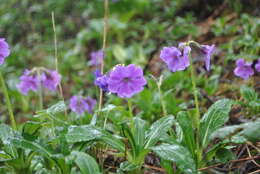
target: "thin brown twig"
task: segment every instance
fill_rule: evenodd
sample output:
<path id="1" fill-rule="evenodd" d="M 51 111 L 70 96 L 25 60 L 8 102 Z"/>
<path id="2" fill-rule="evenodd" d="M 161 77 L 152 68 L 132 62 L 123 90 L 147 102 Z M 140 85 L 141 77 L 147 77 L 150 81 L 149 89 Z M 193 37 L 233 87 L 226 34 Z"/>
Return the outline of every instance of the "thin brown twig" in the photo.
<path id="1" fill-rule="evenodd" d="M 234 163 L 244 161 L 255 159 L 260 159 L 260 156 L 253 156 L 251 157 L 243 158 L 235 160 L 232 160 L 227 163 Z M 164 172 L 166 171 L 162 168 L 149 165 L 145 164 L 143 166 L 147 168 L 148 168 L 162 172 Z M 210 166 L 198 169 L 198 171 L 202 171 L 213 168 L 217 167 L 221 165 L 223 165 L 223 163 L 220 163 Z M 104 166 L 112 168 L 117 169 L 117 167 L 106 165 Z M 254 173 L 248 173 L 251 174 L 256 174 Z M 260 171 L 259 169 L 258 171 Z"/>
<path id="2" fill-rule="evenodd" d="M 249 157 L 240 159 L 234 160 L 229 161 L 229 163 L 234 163 L 244 161 L 255 159 L 260 159 L 260 156 L 252 156 L 254 157 Z M 222 165 L 223 165 L 223 163 L 220 163 L 210 166 L 198 169 L 200 171 L 206 170 L 212 168 Z"/>
<path id="3" fill-rule="evenodd" d="M 252 157 L 252 156 L 247 144 L 246 143 L 246 148 L 249 156 Z M 250 160 L 257 166 L 260 168 L 260 166 L 254 159 Z"/>
<path id="4" fill-rule="evenodd" d="M 254 144 L 249 141 L 246 142 L 246 143 L 255 149 L 260 153 L 260 150 L 257 146 L 253 145 Z"/>
<path id="5" fill-rule="evenodd" d="M 144 164 L 146 165 L 142 165 L 147 168 L 152 169 L 163 172 L 165 172 L 165 170 L 161 168 L 149 165 L 148 165 Z"/>
<path id="6" fill-rule="evenodd" d="M 247 174 L 255 174 L 260 173 L 260 170 L 255 171 Z"/>

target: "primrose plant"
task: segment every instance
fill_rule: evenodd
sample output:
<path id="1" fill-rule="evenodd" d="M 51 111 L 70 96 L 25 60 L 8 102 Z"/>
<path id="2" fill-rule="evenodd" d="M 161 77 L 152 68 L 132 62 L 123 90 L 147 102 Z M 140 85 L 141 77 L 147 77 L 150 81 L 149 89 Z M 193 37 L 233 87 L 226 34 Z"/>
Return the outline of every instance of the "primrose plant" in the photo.
<path id="1" fill-rule="evenodd" d="M 178 172 L 191 173 L 197 173 L 199 168 L 205 166 L 207 161 L 213 156 L 206 156 L 208 151 L 216 151 L 217 148 L 208 150 L 208 146 L 211 134 L 223 125 L 228 119 L 228 114 L 234 102 L 228 99 L 223 99 L 212 105 L 201 119 L 200 115 L 198 97 L 198 93 L 196 85 L 196 78 L 191 56 L 192 48 L 194 48 L 203 59 L 207 70 L 210 71 L 210 60 L 216 46 L 200 45 L 193 41 L 185 43 L 180 43 L 178 47 L 164 47 L 161 52 L 160 57 L 167 65 L 170 71 L 174 72 L 179 71 L 183 71 L 189 67 L 193 88 L 196 111 L 195 113 L 184 111 L 179 112 L 176 117 L 165 115 L 150 126 L 149 123 L 139 117 L 133 117 L 131 98 L 136 94 L 142 91 L 147 82 L 143 75 L 142 69 L 132 64 L 127 66 L 121 65 L 117 65 L 110 71 L 103 75 L 98 72 L 96 76 L 95 84 L 101 88 L 104 92 L 113 93 L 119 97 L 127 100 L 129 109 L 129 120 L 120 124 L 119 135 L 115 136 L 101 131 L 96 125 L 73 126 L 69 128 L 67 136 L 68 142 L 73 143 L 100 141 L 118 150 L 118 157 L 123 155 L 126 161 L 120 164 L 120 168 L 116 171 L 119 173 L 141 173 L 144 168 L 142 167 L 146 156 L 152 152 L 156 153 L 161 159 L 161 164 L 169 174 L 174 172 L 171 163 L 176 163 Z M 110 141 L 105 137 L 110 136 Z M 101 112 L 109 110 L 105 108 Z M 118 133 L 115 130 L 114 134 Z"/>
<path id="2" fill-rule="evenodd" d="M 178 173 L 193 174 L 199 173 L 201 169 L 216 159 L 223 160 L 219 154 L 223 152 L 229 153 L 228 144 L 233 143 L 238 143 L 257 140 L 256 133 L 260 126 L 259 122 L 221 128 L 229 120 L 229 113 L 233 104 L 238 104 L 253 107 L 259 110 L 259 101 L 257 93 L 246 87 L 242 88 L 241 93 L 245 99 L 242 103 L 228 99 L 221 99 L 215 102 L 205 113 L 201 112 L 199 100 L 201 96 L 196 84 L 197 78 L 193 62 L 196 58 L 192 56 L 193 52 L 201 58 L 197 59 L 204 61 L 206 70 L 210 72 L 211 58 L 215 51 L 215 45 L 201 45 L 194 41 L 187 41 L 176 46 L 163 47 L 160 53 L 160 57 L 172 73 L 188 70 L 190 75 L 194 100 L 194 108 L 183 110 L 179 112 L 174 116 L 167 111 L 161 86 L 163 82 L 162 77 L 157 84 L 161 102 L 162 114 L 159 119 L 150 125 L 148 121 L 142 119 L 135 109 L 132 104 L 134 97 L 144 90 L 148 82 L 141 67 L 135 64 L 123 65 L 117 65 L 103 75 L 103 69 L 94 71 L 95 79 L 94 84 L 101 89 L 98 109 L 96 109 L 96 100 L 91 97 L 85 97 L 78 94 L 71 97 L 69 101 L 69 109 L 78 116 L 76 120 L 66 116 L 68 114 L 66 104 L 63 100 L 44 110 L 43 99 L 44 89 L 56 92 L 61 86 L 61 76 L 58 71 L 39 67 L 24 71 L 17 88 L 24 95 L 28 95 L 31 90 L 39 95 L 39 110 L 33 118 L 22 125 L 17 126 L 13 113 L 12 106 L 2 73 L 0 72 L 0 80 L 10 117 L 12 128 L 5 124 L 1 124 L 0 129 L 0 159 L 3 164 L 0 172 L 11 173 L 26 173 L 77 174 L 81 173 L 88 174 L 114 173 L 121 174 L 126 173 L 133 174 L 142 173 L 145 168 L 145 157 L 155 153 L 160 159 L 160 164 L 168 174 Z M 236 63 L 237 67 L 233 70 L 235 75 L 244 79 L 249 79 L 254 73 L 253 65 L 240 58 Z M 90 66 L 102 67 L 105 56 L 104 50 L 91 53 Z M 4 63 L 11 52 L 5 39 L 0 38 L 0 66 Z M 121 163 L 111 172 L 104 162 L 108 154 L 119 159 Z M 117 114 L 126 115 L 119 121 L 115 122 L 107 116 L 114 110 Z M 123 106 L 110 105 L 110 98 L 120 98 Z M 108 98 L 107 103 L 102 109 L 103 94 Z M 215 138 L 222 140 L 212 146 L 210 142 Z M 259 73 L 260 58 L 255 66 L 255 70 Z M 86 117 L 91 117 L 87 120 L 78 122 L 77 120 L 82 120 Z M 124 103 L 127 103 L 128 109 L 124 110 Z"/>

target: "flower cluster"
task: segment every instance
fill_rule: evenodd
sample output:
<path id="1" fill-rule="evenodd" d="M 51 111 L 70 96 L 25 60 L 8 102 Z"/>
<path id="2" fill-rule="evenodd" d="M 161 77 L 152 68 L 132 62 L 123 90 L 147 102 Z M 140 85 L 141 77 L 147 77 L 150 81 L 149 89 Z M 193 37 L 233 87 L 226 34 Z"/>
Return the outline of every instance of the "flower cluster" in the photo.
<path id="1" fill-rule="evenodd" d="M 20 78 L 20 82 L 21 81 L 17 86 L 17 87 L 22 94 L 27 95 L 27 93 L 31 90 L 35 92 L 39 89 L 38 88 L 39 84 L 40 84 L 39 79 L 36 74 L 31 73 L 31 71 L 27 70 L 25 70 L 23 74 Z"/>
<path id="2" fill-rule="evenodd" d="M 243 78 L 245 80 L 249 79 L 250 76 L 254 75 L 254 69 L 252 67 L 252 62 L 247 62 L 242 58 L 241 58 L 236 61 L 236 68 L 234 70 L 234 74 L 239 77 Z M 256 65 L 255 66 L 255 70 L 258 72 L 260 72 L 260 59 L 258 59 L 258 61 Z"/>
<path id="3" fill-rule="evenodd" d="M 0 64 L 1 66 L 4 62 L 7 56 L 8 57 L 10 55 L 10 51 L 8 43 L 6 42 L 4 38 L 0 38 Z"/>
<path id="4" fill-rule="evenodd" d="M 104 52 L 101 50 L 97 51 L 95 51 L 90 53 L 90 58 L 89 65 L 94 66 L 100 65 L 102 62 L 104 58 Z"/>
<path id="5" fill-rule="evenodd" d="M 115 93 L 120 97 L 125 98 L 129 98 L 133 96 L 133 95 L 142 91 L 147 82 L 146 81 L 143 75 L 143 70 L 139 67 L 138 67 L 133 64 L 131 64 L 127 66 L 119 65 L 117 66 L 110 72 L 108 80 L 108 88 L 110 92 Z"/>
<path id="6" fill-rule="evenodd" d="M 102 75 L 100 71 L 101 70 L 96 70 L 94 74 L 95 75 L 95 79 L 94 84 L 99 87 L 105 92 L 108 92 L 108 85 L 107 80 L 108 82 L 108 75 L 104 74 L 106 75 Z"/>
<path id="7" fill-rule="evenodd" d="M 129 98 L 133 96 L 133 95 L 142 91 L 147 82 L 146 81 L 143 74 L 143 70 L 139 67 L 133 64 L 131 64 L 127 66 L 119 65 L 115 66 L 110 72 L 104 75 L 98 74 L 96 72 L 96 77 L 95 84 L 105 91 L 108 91 L 112 93 L 116 93 L 119 97 L 124 98 Z"/>
<path id="8" fill-rule="evenodd" d="M 139 67 L 133 64 L 131 64 L 126 66 L 120 65 L 115 66 L 112 70 L 107 73 L 102 75 L 99 70 L 95 70 L 95 79 L 94 84 L 99 87 L 105 92 L 109 92 L 117 94 L 120 98 L 129 98 L 142 91 L 147 83 L 146 79 L 144 77 L 143 70 Z M 215 45 L 200 45 L 195 42 L 191 41 L 186 43 L 180 43 L 177 48 L 173 46 L 169 47 L 163 47 L 160 53 L 161 60 L 167 64 L 169 70 L 173 72 L 182 71 L 189 67 L 192 62 L 190 55 L 193 49 L 203 58 L 207 72 L 209 71 L 211 58 L 215 51 Z M 25 70 L 23 74 L 20 78 L 20 83 L 16 86 L 22 94 L 27 95 L 30 90 L 36 92 L 41 86 L 51 91 L 55 91 L 60 83 L 61 79 L 61 75 L 57 71 L 40 68 L 35 68 L 32 70 Z M 96 104 L 96 100 L 90 97 L 74 96 L 71 97 L 69 106 L 73 112 L 82 115 L 86 111 L 91 114 Z M 247 79 L 254 74 L 254 70 L 252 67 L 252 63 L 247 62 L 243 59 L 236 60 L 236 67 L 234 70 L 234 74 L 244 79 Z M 89 65 L 93 66 L 97 66 L 101 64 L 104 58 L 104 52 L 100 50 L 92 53 L 91 52 Z M 0 65 L 2 65 L 5 59 L 10 53 L 9 47 L 4 38 L 0 38 Z M 255 66 L 256 71 L 260 73 L 260 58 Z"/>
<path id="9" fill-rule="evenodd" d="M 191 53 L 191 48 L 189 45 L 189 43 L 180 43 L 178 47 L 173 47 L 175 46 L 169 47 L 163 47 L 162 51 L 161 49 L 160 57 L 167 65 L 169 70 L 173 72 L 185 70 L 190 64 L 189 57 L 190 51 Z M 215 45 L 200 45 L 196 44 L 196 45 L 199 49 L 199 55 L 201 55 L 203 57 L 207 71 L 208 70 L 209 72 L 210 68 L 210 61 L 211 57 L 215 50 Z"/>
<path id="10" fill-rule="evenodd" d="M 211 57 L 215 50 L 215 45 L 201 45 L 201 52 L 204 58 L 205 64 L 205 66 L 208 72 L 210 69 L 210 63 Z"/>
<path id="11" fill-rule="evenodd" d="M 96 104 L 96 100 L 91 98 L 92 97 L 88 97 L 84 98 L 81 96 L 74 96 L 72 97 L 71 97 L 69 106 L 72 111 L 80 115 L 82 115 L 86 110 L 89 113 L 93 113 L 93 110 Z"/>
<path id="12" fill-rule="evenodd" d="M 39 70 L 34 69 L 32 70 L 25 70 L 23 74 L 20 78 L 20 82 L 17 86 L 17 87 L 22 94 L 27 95 L 30 90 L 34 91 L 35 92 L 39 89 L 40 85 L 52 91 L 55 91 L 60 83 L 61 79 L 61 76 L 57 71 L 53 70 L 47 70 L 41 71 L 41 74 L 37 73 L 37 70 L 39 73 Z"/>
<path id="13" fill-rule="evenodd" d="M 183 50 L 178 49 L 180 48 L 172 47 L 164 47 L 161 52 L 160 54 L 160 58 L 167 64 L 169 70 L 173 72 L 180 71 L 181 71 L 187 68 L 190 64 L 188 55 L 190 51 L 190 47 L 184 45 Z"/>

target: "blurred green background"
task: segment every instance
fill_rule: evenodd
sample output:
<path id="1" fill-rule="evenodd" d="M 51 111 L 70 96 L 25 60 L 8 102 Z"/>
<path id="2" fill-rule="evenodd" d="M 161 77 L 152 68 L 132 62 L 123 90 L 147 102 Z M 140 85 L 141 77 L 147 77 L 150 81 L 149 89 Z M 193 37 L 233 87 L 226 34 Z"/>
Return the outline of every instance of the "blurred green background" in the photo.
<path id="1" fill-rule="evenodd" d="M 148 74 L 152 74 L 157 77 L 162 73 L 164 77 L 164 82 L 162 87 L 168 104 L 167 109 L 170 113 L 174 114 L 179 110 L 190 106 L 194 102 L 190 100 L 191 88 L 187 72 L 171 73 L 167 71 L 161 71 L 166 67 L 158 57 L 160 49 L 164 46 L 175 45 L 180 41 L 194 40 L 204 44 L 216 44 L 218 48 L 217 54 L 214 58 L 212 71 L 208 74 L 202 67 L 198 69 L 198 84 L 201 90 L 208 100 L 202 101 L 207 107 L 217 96 L 224 95 L 231 98 L 239 98 L 233 92 L 239 90 L 239 85 L 234 85 L 233 81 L 242 82 L 233 76 L 234 60 L 241 57 L 253 61 L 259 58 L 260 52 L 260 0 L 221 0 L 217 1 L 201 0 L 109 0 L 109 20 L 108 43 L 105 60 L 105 72 L 117 64 L 126 64 L 133 63 L 142 66 L 149 81 L 148 88 L 135 98 L 135 103 L 142 112 L 143 116 L 151 119 L 160 112 L 160 107 L 156 85 Z M 1 69 L 4 73 L 18 118 L 22 121 L 25 117 L 30 117 L 37 108 L 37 96 L 32 93 L 28 96 L 23 96 L 17 91 L 16 86 L 24 69 L 30 69 L 36 66 L 43 66 L 51 69 L 55 68 L 53 33 L 51 13 L 55 13 L 56 30 L 58 42 L 58 52 L 60 72 L 61 73 L 65 99 L 77 94 L 87 95 L 97 98 L 98 90 L 93 84 L 94 77 L 93 72 L 96 68 L 88 65 L 91 52 L 101 49 L 103 33 L 103 0 L 1 0 L 0 9 L 0 37 L 5 37 L 10 44 L 12 53 L 7 62 Z M 48 93 L 45 97 L 45 107 L 57 102 L 58 96 L 54 93 Z M 109 96 L 106 101 L 118 105 L 124 101 L 113 96 Z M 6 109 L 1 100 L 0 119 L 5 122 Z M 257 85 L 254 78 L 250 83 Z"/>

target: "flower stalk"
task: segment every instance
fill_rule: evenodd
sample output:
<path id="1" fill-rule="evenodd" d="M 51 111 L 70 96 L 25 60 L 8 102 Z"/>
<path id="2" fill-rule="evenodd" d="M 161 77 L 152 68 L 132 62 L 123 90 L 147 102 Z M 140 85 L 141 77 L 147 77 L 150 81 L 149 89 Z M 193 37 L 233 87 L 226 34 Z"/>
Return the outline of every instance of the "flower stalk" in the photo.
<path id="1" fill-rule="evenodd" d="M 57 43 L 56 29 L 55 22 L 55 17 L 54 12 L 51 13 L 52 17 L 52 21 L 54 36 L 54 41 L 55 57 L 55 68 L 58 73 L 59 71 L 58 62 L 58 58 Z M 64 95 L 63 96 L 63 91 L 61 83 L 61 81 L 58 85 L 59 93 L 60 97 L 63 102 L 65 102 Z M 67 109 L 65 109 L 64 113 L 68 120 L 69 120 L 68 114 L 67 113 Z"/>
<path id="2" fill-rule="evenodd" d="M 2 87 L 4 95 L 6 101 L 9 114 L 12 126 L 13 129 L 16 130 L 17 130 L 16 122 L 14 116 L 11 103 L 10 100 L 10 99 L 7 88 L 5 84 L 5 83 L 1 70 L 0 73 L 0 80 Z"/>
<path id="3" fill-rule="evenodd" d="M 134 118 L 133 114 L 132 103 L 131 99 L 129 99 L 127 100 L 128 104 L 128 108 L 130 120 L 130 126 L 132 130 L 134 127 Z"/>
<path id="4" fill-rule="evenodd" d="M 197 84 L 196 86 L 195 72 L 192 61 L 192 60 L 190 52 L 188 58 L 189 56 L 190 66 L 190 73 L 192 84 L 192 89 L 194 98 L 196 114 L 195 115 L 195 120 L 196 138 L 196 143 L 197 147 L 196 149 L 197 159 L 197 165 L 199 168 L 199 164 L 202 158 L 202 152 L 200 146 L 200 113 L 199 108 L 198 93 Z"/>
<path id="5" fill-rule="evenodd" d="M 102 50 L 104 54 L 104 56 L 102 60 L 101 61 L 100 67 L 101 73 L 103 76 L 104 70 L 104 64 L 105 50 L 107 46 L 107 40 L 108 24 L 108 9 L 109 7 L 108 0 L 104 0 L 104 19 L 103 36 L 103 41 Z M 98 110 L 100 114 L 100 112 L 102 107 L 103 95 L 103 91 L 100 87 L 99 94 L 99 101 Z"/>
<path id="6" fill-rule="evenodd" d="M 161 91 L 162 79 L 163 81 L 163 76 L 160 76 L 159 82 L 156 82 L 157 84 L 158 89 L 159 93 L 159 95 L 161 103 L 163 114 L 163 116 L 166 116 L 167 114 L 167 112 L 164 100 L 163 95 Z"/>

